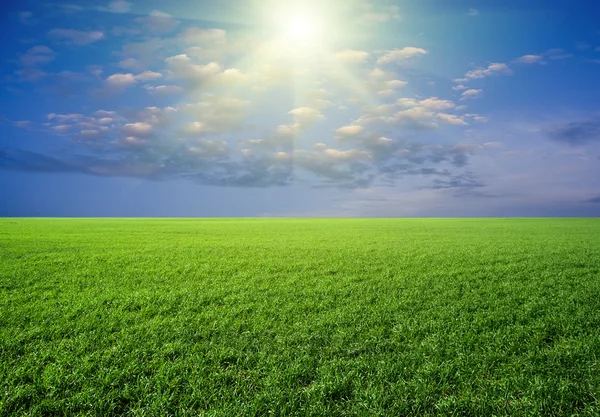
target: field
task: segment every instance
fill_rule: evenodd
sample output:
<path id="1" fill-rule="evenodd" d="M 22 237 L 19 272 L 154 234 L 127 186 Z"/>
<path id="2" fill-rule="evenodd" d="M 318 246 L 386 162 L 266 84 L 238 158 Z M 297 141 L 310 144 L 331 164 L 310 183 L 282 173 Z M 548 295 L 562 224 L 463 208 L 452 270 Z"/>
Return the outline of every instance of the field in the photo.
<path id="1" fill-rule="evenodd" d="M 0 415 L 263 416 L 480 416 L 600 416 L 600 219 L 103 219 L 0 219 Z"/>

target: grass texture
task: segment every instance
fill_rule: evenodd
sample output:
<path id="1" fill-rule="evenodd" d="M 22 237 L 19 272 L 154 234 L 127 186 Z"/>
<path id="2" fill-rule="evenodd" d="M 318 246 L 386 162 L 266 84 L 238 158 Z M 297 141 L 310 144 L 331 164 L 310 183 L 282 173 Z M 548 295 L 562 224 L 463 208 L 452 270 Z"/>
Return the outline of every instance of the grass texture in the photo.
<path id="1" fill-rule="evenodd" d="M 600 219 L 52 219 L 0 219 L 0 415 L 249 416 L 600 416 Z"/>

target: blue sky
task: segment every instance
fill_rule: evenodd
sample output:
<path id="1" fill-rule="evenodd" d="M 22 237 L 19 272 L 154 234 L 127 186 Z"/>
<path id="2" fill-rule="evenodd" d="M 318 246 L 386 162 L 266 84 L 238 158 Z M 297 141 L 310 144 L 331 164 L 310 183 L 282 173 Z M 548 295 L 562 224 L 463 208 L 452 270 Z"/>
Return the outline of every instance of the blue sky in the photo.
<path id="1" fill-rule="evenodd" d="M 436 216 L 599 216 L 600 208 L 600 4 L 589 1 L 367 1 L 359 0 L 127 1 L 5 2 L 0 7 L 5 38 L 0 51 L 0 216 Z"/>

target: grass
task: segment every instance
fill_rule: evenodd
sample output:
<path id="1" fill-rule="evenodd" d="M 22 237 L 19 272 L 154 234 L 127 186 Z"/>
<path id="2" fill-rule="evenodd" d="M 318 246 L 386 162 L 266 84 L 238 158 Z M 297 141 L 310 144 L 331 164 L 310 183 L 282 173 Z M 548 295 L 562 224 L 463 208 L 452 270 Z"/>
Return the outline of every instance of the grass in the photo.
<path id="1" fill-rule="evenodd" d="M 263 416 L 434 416 L 598 416 L 600 412 L 600 219 L 368 219 L 209 219 L 205 220 L 145 219 L 0 219 L 0 415 Z"/>

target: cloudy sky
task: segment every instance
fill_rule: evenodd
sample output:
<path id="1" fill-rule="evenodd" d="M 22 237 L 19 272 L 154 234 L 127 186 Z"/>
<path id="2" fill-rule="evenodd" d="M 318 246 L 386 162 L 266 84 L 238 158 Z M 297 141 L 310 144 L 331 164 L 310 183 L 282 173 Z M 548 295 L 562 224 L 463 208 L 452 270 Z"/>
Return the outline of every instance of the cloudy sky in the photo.
<path id="1" fill-rule="evenodd" d="M 506 0 L 454 1 L 314 0 L 76 1 L 25 1 L 1 3 L 3 40 L 0 52 L 0 216 L 575 216 L 600 216 L 600 3 L 589 1 Z"/>

